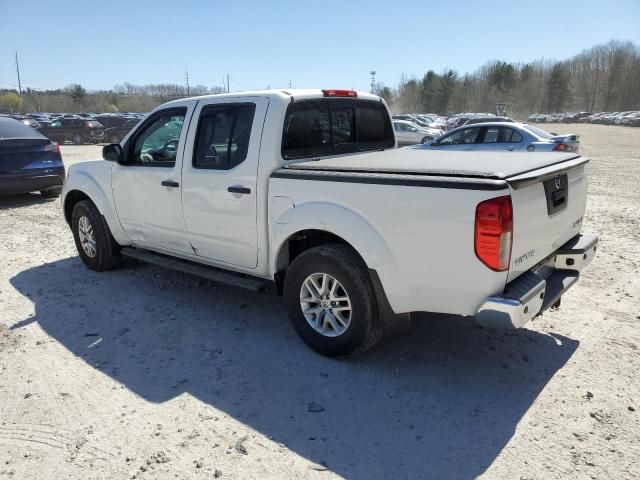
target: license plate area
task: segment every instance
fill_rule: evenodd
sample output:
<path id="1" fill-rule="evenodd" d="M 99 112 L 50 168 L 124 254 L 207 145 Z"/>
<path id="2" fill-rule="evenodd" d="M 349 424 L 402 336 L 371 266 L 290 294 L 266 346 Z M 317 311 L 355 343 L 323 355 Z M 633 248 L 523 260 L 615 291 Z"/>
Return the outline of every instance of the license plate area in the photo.
<path id="1" fill-rule="evenodd" d="M 567 174 L 561 174 L 543 182 L 546 198 L 548 215 L 550 216 L 565 209 L 568 203 L 568 183 Z"/>

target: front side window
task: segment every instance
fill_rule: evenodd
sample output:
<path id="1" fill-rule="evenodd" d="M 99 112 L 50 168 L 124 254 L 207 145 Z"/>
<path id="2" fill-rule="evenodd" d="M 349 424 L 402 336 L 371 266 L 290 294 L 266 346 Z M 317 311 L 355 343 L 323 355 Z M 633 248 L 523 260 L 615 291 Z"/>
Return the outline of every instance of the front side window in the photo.
<path id="1" fill-rule="evenodd" d="M 186 108 L 182 109 L 176 109 L 154 115 L 147 125 L 144 126 L 140 132 L 135 135 L 131 149 L 130 159 L 127 163 L 131 165 L 137 165 L 163 167 L 172 168 L 175 164 L 180 136 L 185 118 Z"/>
<path id="2" fill-rule="evenodd" d="M 471 144 L 475 143 L 477 138 L 479 129 L 477 128 L 463 128 L 444 137 L 440 140 L 438 142 L 439 145 L 450 145 L 467 144 Z"/>
<path id="3" fill-rule="evenodd" d="M 244 161 L 247 155 L 255 108 L 254 104 L 246 105 L 229 105 L 203 108 L 199 122 L 193 159 L 194 168 L 225 170 L 233 168 Z"/>

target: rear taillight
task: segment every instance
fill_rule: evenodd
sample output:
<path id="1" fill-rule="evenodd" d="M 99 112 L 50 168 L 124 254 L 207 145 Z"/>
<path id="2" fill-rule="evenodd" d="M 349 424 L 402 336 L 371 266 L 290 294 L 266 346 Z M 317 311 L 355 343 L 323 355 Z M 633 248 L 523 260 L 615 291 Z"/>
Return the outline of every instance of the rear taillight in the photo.
<path id="1" fill-rule="evenodd" d="M 326 89 L 322 90 L 324 97 L 350 97 L 354 98 L 357 97 L 357 93 L 355 90 L 337 89 Z"/>
<path id="2" fill-rule="evenodd" d="M 567 151 L 569 146 L 563 143 L 559 143 L 551 150 L 556 151 Z"/>
<path id="3" fill-rule="evenodd" d="M 55 142 L 51 142 L 44 147 L 44 151 L 47 151 L 60 153 L 60 149 L 59 144 Z"/>
<path id="4" fill-rule="evenodd" d="M 487 266 L 496 271 L 504 271 L 508 269 L 510 261 L 513 229 L 513 217 L 511 196 L 503 196 L 481 202 L 476 208 L 475 223 L 475 254 Z"/>

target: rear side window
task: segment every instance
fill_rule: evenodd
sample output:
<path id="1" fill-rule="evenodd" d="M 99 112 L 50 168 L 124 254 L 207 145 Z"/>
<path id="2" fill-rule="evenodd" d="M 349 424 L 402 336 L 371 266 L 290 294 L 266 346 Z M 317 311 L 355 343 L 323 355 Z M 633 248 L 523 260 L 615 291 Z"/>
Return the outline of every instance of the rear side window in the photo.
<path id="1" fill-rule="evenodd" d="M 245 104 L 241 105 L 227 105 L 203 108 L 199 122 L 193 160 L 193 167 L 204 169 L 229 170 L 241 163 L 246 159 L 255 109 L 255 104 Z"/>
<path id="2" fill-rule="evenodd" d="M 500 128 L 498 127 L 490 127 L 488 128 L 487 128 L 485 133 L 483 143 L 497 143 L 499 140 L 499 136 Z"/>
<path id="3" fill-rule="evenodd" d="M 504 140 L 502 140 L 506 143 L 519 143 L 523 141 L 523 138 L 521 134 L 515 130 L 510 128 L 503 128 L 504 134 Z"/>
<path id="4" fill-rule="evenodd" d="M 332 99 L 330 100 L 305 100 L 292 103 L 288 109 L 283 133 L 282 152 L 283 158 L 288 159 L 311 157 L 393 147 L 395 142 L 391 122 L 383 104 L 373 101 L 365 101 Z"/>

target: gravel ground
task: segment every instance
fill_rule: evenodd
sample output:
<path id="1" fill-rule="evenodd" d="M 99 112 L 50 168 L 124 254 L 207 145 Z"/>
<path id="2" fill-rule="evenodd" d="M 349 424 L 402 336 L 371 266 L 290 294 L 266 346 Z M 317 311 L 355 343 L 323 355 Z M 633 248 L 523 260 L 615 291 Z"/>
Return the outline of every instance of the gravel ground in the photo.
<path id="1" fill-rule="evenodd" d="M 418 319 L 409 336 L 385 342 L 356 360 L 336 361 L 317 356 L 302 344 L 288 323 L 281 300 L 272 293 L 253 294 L 133 262 L 111 272 L 98 274 L 85 269 L 77 257 L 71 235 L 59 211 L 59 201 L 43 200 L 36 194 L 0 200 L 0 478 L 34 479 L 206 478 L 413 479 L 556 479 L 640 479 L 640 330 L 640 129 L 591 125 L 551 125 L 548 130 L 582 134 L 582 153 L 592 158 L 590 192 L 584 230 L 601 234 L 598 257 L 563 301 L 562 308 L 537 319 L 522 330 L 501 332 L 478 328 L 466 320 L 436 316 Z M 98 146 L 62 147 L 67 164 L 100 155 Z"/>

